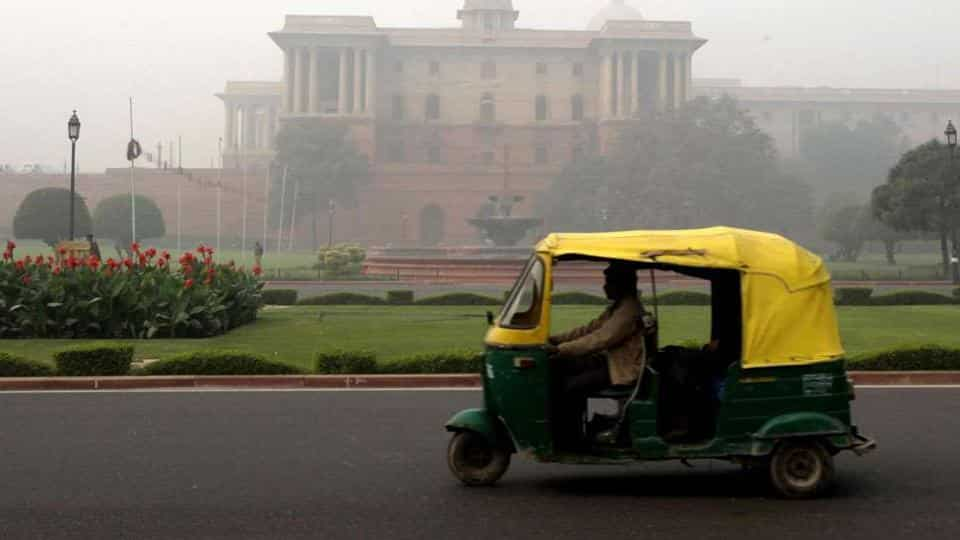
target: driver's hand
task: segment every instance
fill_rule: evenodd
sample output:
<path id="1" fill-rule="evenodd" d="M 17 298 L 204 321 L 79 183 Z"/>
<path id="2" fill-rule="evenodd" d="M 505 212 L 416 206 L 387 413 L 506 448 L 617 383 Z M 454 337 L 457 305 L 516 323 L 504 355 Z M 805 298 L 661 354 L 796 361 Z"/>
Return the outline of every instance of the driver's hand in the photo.
<path id="1" fill-rule="evenodd" d="M 550 358 L 556 358 L 559 354 L 559 347 L 553 343 L 549 343 L 544 346 L 544 349 L 549 359 Z"/>
<path id="2" fill-rule="evenodd" d="M 558 337 L 552 336 L 548 338 L 548 340 L 549 344 L 554 345 L 556 345 L 555 346 L 560 344 L 560 340 Z"/>

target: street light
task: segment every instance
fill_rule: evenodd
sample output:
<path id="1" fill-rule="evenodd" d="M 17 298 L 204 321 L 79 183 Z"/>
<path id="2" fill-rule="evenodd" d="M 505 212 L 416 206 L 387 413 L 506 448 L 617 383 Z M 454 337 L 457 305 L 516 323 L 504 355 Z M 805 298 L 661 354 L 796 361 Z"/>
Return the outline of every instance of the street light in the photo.
<path id="1" fill-rule="evenodd" d="M 71 142 L 71 168 L 69 222 L 69 237 L 71 241 L 75 239 L 75 227 L 74 223 L 75 211 L 75 165 L 76 143 L 79 138 L 81 124 L 75 110 L 74 111 L 68 122 L 68 137 Z"/>
<path id="2" fill-rule="evenodd" d="M 947 183 L 952 191 L 952 198 L 956 198 L 956 187 L 954 179 L 953 162 L 954 152 L 957 145 L 957 130 L 952 121 L 948 121 L 944 134 L 945 133 L 948 150 L 948 161 L 947 174 L 944 187 L 946 192 L 948 188 Z M 954 284 L 960 284 L 960 259 L 958 259 L 956 229 L 952 233 L 953 236 L 952 241 L 954 251 L 950 260 L 952 269 L 952 279 Z"/>

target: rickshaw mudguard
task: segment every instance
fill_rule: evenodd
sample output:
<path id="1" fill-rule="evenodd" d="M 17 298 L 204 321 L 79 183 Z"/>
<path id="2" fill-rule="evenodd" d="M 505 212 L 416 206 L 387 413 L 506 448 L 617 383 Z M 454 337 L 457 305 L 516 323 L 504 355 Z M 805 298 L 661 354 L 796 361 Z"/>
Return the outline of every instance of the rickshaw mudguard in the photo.
<path id="1" fill-rule="evenodd" d="M 508 430 L 500 419 L 492 415 L 485 409 L 476 408 L 461 411 L 456 414 L 445 423 L 445 429 L 450 432 L 456 432 L 467 431 L 479 434 L 484 437 L 493 445 L 505 448 L 512 452 L 516 451 Z"/>
<path id="2" fill-rule="evenodd" d="M 756 439 L 763 440 L 771 440 L 796 437 L 829 437 L 850 434 L 850 427 L 837 419 L 826 414 L 810 412 L 783 414 L 770 420 L 765 424 L 752 436 Z"/>

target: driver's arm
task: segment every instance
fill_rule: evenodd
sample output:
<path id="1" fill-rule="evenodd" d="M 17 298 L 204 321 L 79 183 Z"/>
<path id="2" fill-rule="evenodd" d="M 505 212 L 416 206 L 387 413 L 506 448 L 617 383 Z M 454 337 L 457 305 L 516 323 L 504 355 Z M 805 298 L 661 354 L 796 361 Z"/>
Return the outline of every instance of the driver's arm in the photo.
<path id="1" fill-rule="evenodd" d="M 605 310 L 600 316 L 586 324 L 563 333 L 550 337 L 550 344 L 558 345 L 575 340 L 593 332 L 602 326 L 609 316 Z"/>
<path id="2" fill-rule="evenodd" d="M 558 348 L 559 357 L 573 357 L 584 356 L 604 351 L 622 342 L 636 332 L 638 315 L 635 309 L 631 309 L 631 304 L 624 304 L 614 311 L 594 330 L 575 339 L 560 344 Z"/>

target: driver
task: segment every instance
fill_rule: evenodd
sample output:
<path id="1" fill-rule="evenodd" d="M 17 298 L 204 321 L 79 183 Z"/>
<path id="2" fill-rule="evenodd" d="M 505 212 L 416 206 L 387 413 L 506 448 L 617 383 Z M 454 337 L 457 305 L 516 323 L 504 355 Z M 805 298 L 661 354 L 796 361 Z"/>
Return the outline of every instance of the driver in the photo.
<path id="1" fill-rule="evenodd" d="M 635 269 L 628 264 L 613 261 L 604 272 L 605 277 L 604 292 L 612 304 L 597 318 L 584 326 L 550 338 L 550 353 L 564 363 L 565 376 L 563 384 L 564 400 L 571 407 L 575 404 L 579 407 L 581 397 L 613 385 L 632 385 L 638 382 L 646 363 L 645 338 L 645 329 L 653 323 L 645 320 L 646 313 L 639 299 Z"/>

